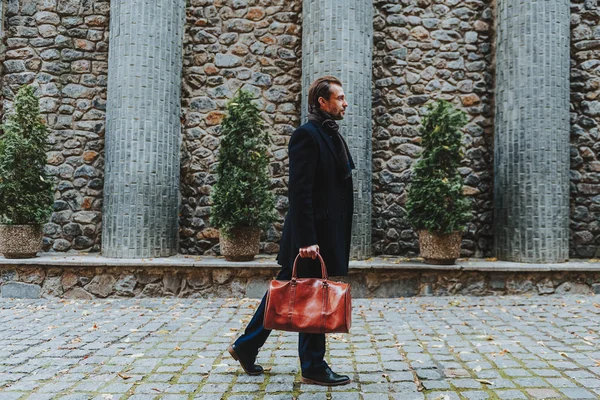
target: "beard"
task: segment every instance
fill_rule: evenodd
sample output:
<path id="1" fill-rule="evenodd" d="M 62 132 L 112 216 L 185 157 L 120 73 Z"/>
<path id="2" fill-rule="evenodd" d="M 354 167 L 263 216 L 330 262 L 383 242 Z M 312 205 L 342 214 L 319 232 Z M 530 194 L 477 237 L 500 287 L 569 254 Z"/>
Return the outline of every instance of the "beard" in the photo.
<path id="1" fill-rule="evenodd" d="M 343 110 L 340 110 L 339 112 L 335 114 L 331 114 L 332 118 L 335 120 L 342 120 L 344 117 Z"/>

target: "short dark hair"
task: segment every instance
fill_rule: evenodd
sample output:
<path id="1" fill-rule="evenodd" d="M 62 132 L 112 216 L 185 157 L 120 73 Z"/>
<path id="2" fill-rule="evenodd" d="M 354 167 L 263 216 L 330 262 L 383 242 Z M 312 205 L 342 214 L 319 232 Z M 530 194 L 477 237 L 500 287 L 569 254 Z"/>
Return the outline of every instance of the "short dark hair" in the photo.
<path id="1" fill-rule="evenodd" d="M 328 100 L 331 94 L 331 84 L 336 84 L 342 86 L 341 81 L 337 78 L 333 76 L 324 76 L 315 80 L 311 85 L 309 89 L 308 96 L 308 107 L 309 113 L 313 112 L 320 108 L 318 100 L 320 96 Z"/>

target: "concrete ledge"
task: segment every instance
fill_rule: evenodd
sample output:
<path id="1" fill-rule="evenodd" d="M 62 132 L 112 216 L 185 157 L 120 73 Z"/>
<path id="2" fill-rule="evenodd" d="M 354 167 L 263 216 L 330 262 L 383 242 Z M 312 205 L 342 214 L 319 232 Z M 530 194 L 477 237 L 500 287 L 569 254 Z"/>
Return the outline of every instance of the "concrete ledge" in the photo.
<path id="1" fill-rule="evenodd" d="M 254 261 L 246 262 L 234 262 L 226 261 L 223 257 L 178 255 L 172 257 L 137 259 L 121 259 L 104 257 L 98 254 L 38 253 L 38 257 L 27 259 L 6 259 L 0 255 L 0 266 L 50 266 L 73 267 L 109 267 L 113 266 L 132 267 L 174 267 L 217 268 L 264 268 L 268 267 L 279 268 L 274 256 L 258 255 Z M 417 258 L 413 259 L 389 256 L 391 257 L 376 257 L 363 261 L 352 260 L 349 268 L 353 270 L 376 269 L 409 270 L 429 270 L 521 272 L 566 271 L 581 271 L 600 272 L 600 259 L 584 259 L 571 261 L 564 263 L 541 264 L 498 261 L 487 259 L 458 259 L 455 265 L 435 265 L 427 264 Z"/>
<path id="2" fill-rule="evenodd" d="M 259 256 L 254 262 L 229 262 L 220 257 L 183 256 L 149 259 L 112 259 L 98 255 L 45 253 L 36 258 L 17 260 L 0 258 L 0 297 L 53 297 L 79 299 L 118 297 L 178 297 L 187 298 L 262 297 L 270 281 L 280 269 L 273 256 Z M 562 294 L 600 294 L 600 262 L 585 260 L 561 264 L 522 264 L 482 260 L 460 260 L 456 265 L 448 266 L 427 265 L 421 261 L 395 257 L 381 257 L 363 261 L 352 261 L 348 277 L 332 279 L 348 281 L 352 286 L 352 294 L 354 298 L 463 295 Z"/>

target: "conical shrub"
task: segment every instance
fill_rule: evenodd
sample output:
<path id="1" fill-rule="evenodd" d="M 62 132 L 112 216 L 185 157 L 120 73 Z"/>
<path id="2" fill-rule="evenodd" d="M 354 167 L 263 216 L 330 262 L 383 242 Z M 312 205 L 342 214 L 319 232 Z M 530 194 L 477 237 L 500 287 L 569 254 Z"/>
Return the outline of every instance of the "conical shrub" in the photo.
<path id="1" fill-rule="evenodd" d="M 423 119 L 422 126 L 420 130 L 423 150 L 420 158 L 413 169 L 412 181 L 408 191 L 407 207 L 408 219 L 415 230 L 426 230 L 441 234 L 464 231 L 466 223 L 471 219 L 471 206 L 470 201 L 463 193 L 463 180 L 458 169 L 463 156 L 462 151 L 462 134 L 461 129 L 467 124 L 467 118 L 464 111 L 455 109 L 450 102 L 439 100 L 429 106 L 427 115 Z"/>
<path id="2" fill-rule="evenodd" d="M 217 176 L 217 181 L 213 187 L 211 195 L 212 203 L 210 221 L 212 225 L 220 229 L 225 236 L 234 228 L 247 227 L 266 229 L 276 220 L 275 205 L 274 197 L 270 190 L 270 179 L 268 169 L 269 158 L 268 154 L 269 136 L 265 129 L 257 106 L 253 103 L 251 93 L 240 90 L 232 100 L 228 103 L 226 113 L 221 126 L 221 139 L 218 157 Z"/>
<path id="3" fill-rule="evenodd" d="M 0 128 L 0 223 L 10 225 L 43 224 L 47 222 L 52 212 L 53 199 L 53 186 L 54 180 L 47 173 L 45 168 L 47 160 L 48 142 L 48 130 L 40 115 L 38 98 L 34 94 L 35 88 L 31 86 L 24 86 L 18 91 L 13 104 L 13 112 L 7 116 L 6 121 Z"/>

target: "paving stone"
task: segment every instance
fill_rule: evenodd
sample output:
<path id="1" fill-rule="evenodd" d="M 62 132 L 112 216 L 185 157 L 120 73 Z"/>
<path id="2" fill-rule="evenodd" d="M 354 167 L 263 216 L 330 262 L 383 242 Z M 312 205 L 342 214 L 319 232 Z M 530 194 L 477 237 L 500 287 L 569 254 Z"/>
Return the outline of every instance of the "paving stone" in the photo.
<path id="1" fill-rule="evenodd" d="M 166 394 L 161 397 L 161 400 L 188 400 L 189 398 L 189 396 L 187 395 L 175 394 Z"/>
<path id="2" fill-rule="evenodd" d="M 147 384 L 149 383 L 145 383 L 138 385 L 135 389 L 135 393 L 138 394 L 155 394 L 159 392 L 163 392 L 170 386 L 169 384 L 161 383 L 155 383 Z"/>
<path id="3" fill-rule="evenodd" d="M 527 396 L 522 392 L 518 390 L 501 390 L 499 391 L 495 391 L 493 392 L 497 395 L 499 399 L 504 400 L 523 399 L 527 399 Z"/>
<path id="4" fill-rule="evenodd" d="M 528 371 L 524 369 L 518 368 L 506 368 L 508 369 L 503 369 L 503 372 L 507 375 L 511 377 L 522 377 L 531 376 L 532 374 Z"/>
<path id="5" fill-rule="evenodd" d="M 323 398 L 323 394 L 321 393 L 301 393 L 299 397 L 298 395 L 298 400 L 322 400 Z"/>
<path id="6" fill-rule="evenodd" d="M 424 400 L 426 396 L 422 393 L 416 392 L 410 392 L 406 393 L 392 393 L 390 397 L 394 400 Z"/>
<path id="7" fill-rule="evenodd" d="M 587 388 L 600 388 L 600 379 L 581 379 L 575 378 L 576 381 L 582 385 Z"/>
<path id="8" fill-rule="evenodd" d="M 481 383 L 475 380 L 471 379 L 451 379 L 450 381 L 452 385 L 459 389 L 468 388 L 472 389 L 476 388 L 478 389 L 482 387 Z"/>
<path id="9" fill-rule="evenodd" d="M 537 399 L 550 399 L 561 398 L 560 394 L 554 390 L 550 389 L 526 389 L 525 391 L 534 398 Z"/>
<path id="10" fill-rule="evenodd" d="M 92 397 L 91 396 L 90 394 L 70 394 L 66 395 L 62 395 L 60 396 L 61 400 L 88 400 Z"/>
<path id="11" fill-rule="evenodd" d="M 250 383 L 244 384 L 240 383 L 236 383 L 230 388 L 230 392 L 234 393 L 237 392 L 255 392 L 259 390 L 260 386 L 257 384 L 248 384 Z"/>
<path id="12" fill-rule="evenodd" d="M 168 388 L 167 388 L 165 392 L 168 393 L 191 393 L 195 392 L 198 387 L 198 385 L 194 384 L 173 384 Z"/>
<path id="13" fill-rule="evenodd" d="M 102 392 L 105 393 L 124 393 L 131 389 L 134 385 L 132 384 L 116 383 L 112 383 L 107 386 L 102 387 Z"/>
<path id="14" fill-rule="evenodd" d="M 332 400 L 360 400 L 359 393 L 355 392 L 336 392 L 331 396 Z"/>
<path id="15" fill-rule="evenodd" d="M 482 400 L 489 399 L 489 394 L 483 391 L 464 391 L 460 393 L 463 396 L 467 399 L 472 400 Z"/>
<path id="16" fill-rule="evenodd" d="M 387 393 L 367 393 L 361 392 L 361 397 L 362 395 L 363 400 L 389 400 L 389 394 Z"/>
<path id="17" fill-rule="evenodd" d="M 65 381 L 67 382 L 55 382 L 41 386 L 37 389 L 38 394 L 39 393 L 56 393 L 61 392 L 70 388 L 76 384 L 73 382 Z"/>
<path id="18" fill-rule="evenodd" d="M 0 393 L 0 400 L 16 400 L 21 398 L 28 393 L 24 392 L 3 392 L 5 393 Z"/>
<path id="19" fill-rule="evenodd" d="M 513 381 L 518 385 L 524 387 L 545 387 L 550 386 L 544 380 L 540 378 L 531 377 L 529 378 L 515 378 Z"/>
<path id="20" fill-rule="evenodd" d="M 362 392 L 369 393 L 389 393 L 389 385 L 387 384 L 375 383 L 377 384 L 362 384 L 361 387 Z"/>
<path id="21" fill-rule="evenodd" d="M 446 391 L 448 392 L 439 392 L 435 392 L 427 393 L 425 396 L 427 400 L 441 400 L 439 399 L 448 400 L 460 400 L 460 398 L 457 393 Z"/>
<path id="22" fill-rule="evenodd" d="M 565 389 L 560 389 L 560 393 L 561 392 L 570 399 L 592 399 L 597 398 L 597 395 L 585 389 L 581 388 L 563 388 Z"/>
<path id="23" fill-rule="evenodd" d="M 414 377 L 412 372 L 407 370 L 405 371 L 395 371 L 393 372 L 389 370 L 385 370 L 389 372 L 386 372 L 391 382 L 399 381 L 411 381 L 415 378 Z"/>
<path id="24" fill-rule="evenodd" d="M 428 390 L 439 389 L 450 389 L 450 384 L 445 380 L 440 380 L 438 381 L 432 380 L 428 381 L 423 381 L 422 384 L 424 388 Z"/>
<path id="25" fill-rule="evenodd" d="M 537 375 L 545 377 L 558 377 L 562 374 L 558 371 L 550 369 L 532 369 L 531 372 Z"/>
<path id="26" fill-rule="evenodd" d="M 577 384 L 568 379 L 564 378 L 546 378 L 546 381 L 548 381 L 551 387 L 555 388 L 572 387 L 577 387 Z"/>

